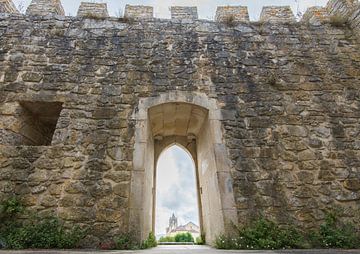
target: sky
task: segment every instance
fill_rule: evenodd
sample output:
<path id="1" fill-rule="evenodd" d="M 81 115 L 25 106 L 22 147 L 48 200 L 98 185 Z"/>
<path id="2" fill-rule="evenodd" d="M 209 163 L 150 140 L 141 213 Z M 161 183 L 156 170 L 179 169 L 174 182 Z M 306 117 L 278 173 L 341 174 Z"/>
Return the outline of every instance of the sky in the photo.
<path id="1" fill-rule="evenodd" d="M 249 9 L 250 19 L 254 21 L 259 19 L 260 12 L 263 6 L 274 5 L 290 5 L 292 8 L 295 14 L 299 12 L 304 13 L 308 6 L 325 6 L 328 0 L 142 0 L 96 0 L 98 1 L 90 0 L 84 0 L 82 1 L 95 2 L 104 2 L 108 4 L 108 9 L 111 16 L 119 16 L 119 13 L 123 13 L 126 4 L 135 5 L 148 5 L 154 7 L 154 15 L 158 18 L 169 18 L 170 14 L 169 7 L 177 5 L 182 6 L 198 6 L 199 19 L 208 19 L 212 20 L 214 18 L 217 6 L 232 5 L 239 5 L 248 6 Z M 65 10 L 66 15 L 72 16 L 76 16 L 77 10 L 80 4 L 81 0 L 61 0 L 62 3 Z M 13 0 L 17 7 L 22 1 L 24 7 L 21 9 L 25 10 L 31 0 Z"/>
<path id="2" fill-rule="evenodd" d="M 173 146 L 165 150 L 165 151 L 160 155 L 157 168 L 156 207 L 155 235 L 165 234 L 168 224 L 170 216 L 174 213 L 178 218 L 178 226 L 183 225 L 190 221 L 198 225 L 199 225 L 197 196 L 195 171 L 194 162 L 188 153 L 183 149 L 177 146 Z"/>

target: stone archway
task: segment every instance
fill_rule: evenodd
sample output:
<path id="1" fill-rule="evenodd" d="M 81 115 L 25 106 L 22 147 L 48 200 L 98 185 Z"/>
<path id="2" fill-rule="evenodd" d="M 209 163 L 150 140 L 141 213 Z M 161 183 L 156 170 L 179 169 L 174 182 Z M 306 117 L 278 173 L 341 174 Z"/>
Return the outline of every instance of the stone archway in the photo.
<path id="1" fill-rule="evenodd" d="M 156 177 L 156 162 L 162 150 L 172 144 L 176 143 L 186 148 L 192 156 L 195 162 L 198 187 L 200 211 L 199 215 L 203 233 L 205 233 L 207 242 L 211 244 L 217 235 L 231 231 L 233 223 L 237 225 L 237 215 L 232 186 L 232 178 L 230 172 L 230 164 L 222 137 L 221 122 L 221 115 L 215 99 L 209 99 L 206 95 L 183 92 L 170 92 L 157 97 L 140 99 L 138 107 L 133 116 L 136 126 L 134 151 L 133 156 L 133 167 L 131 184 L 129 225 L 139 232 L 139 237 L 144 240 L 150 231 L 154 231 L 154 209 Z"/>

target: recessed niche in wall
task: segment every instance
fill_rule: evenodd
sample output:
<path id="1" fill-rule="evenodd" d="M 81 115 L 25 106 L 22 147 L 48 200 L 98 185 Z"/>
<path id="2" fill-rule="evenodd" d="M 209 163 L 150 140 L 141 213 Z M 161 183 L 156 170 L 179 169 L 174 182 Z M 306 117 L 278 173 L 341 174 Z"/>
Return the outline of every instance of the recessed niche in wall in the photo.
<path id="1" fill-rule="evenodd" d="M 21 101 L 20 104 L 21 108 L 21 112 L 19 116 L 20 124 L 21 124 L 19 132 L 23 138 L 23 141 L 21 145 L 44 146 L 48 146 L 51 145 L 52 140 L 60 114 L 62 107 L 62 102 L 39 102 Z"/>

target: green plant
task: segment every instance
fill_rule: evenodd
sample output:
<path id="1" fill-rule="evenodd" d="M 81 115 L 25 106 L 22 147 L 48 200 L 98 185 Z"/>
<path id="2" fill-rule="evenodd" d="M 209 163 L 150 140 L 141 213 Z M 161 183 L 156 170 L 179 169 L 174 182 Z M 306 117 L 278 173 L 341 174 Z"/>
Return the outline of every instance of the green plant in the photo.
<path id="1" fill-rule="evenodd" d="M 347 19 L 344 17 L 340 15 L 333 15 L 332 17 L 331 15 L 329 22 L 332 26 L 337 27 L 342 27 L 346 25 L 347 25 Z"/>
<path id="2" fill-rule="evenodd" d="M 79 241 L 85 237 L 86 231 L 81 229 L 78 227 L 73 227 L 67 230 L 64 226 L 56 217 L 50 217 L 44 218 L 30 214 L 28 220 L 18 220 L 17 216 L 24 213 L 25 209 L 19 200 L 15 198 L 11 198 L 2 202 L 1 209 L 0 232 L 0 241 L 6 248 L 13 249 L 36 248 L 72 248 L 76 247 Z"/>
<path id="3" fill-rule="evenodd" d="M 133 250 L 140 249 L 140 245 L 136 238 L 133 236 L 135 236 L 134 232 L 128 232 L 120 235 L 114 239 L 116 249 L 121 250 Z"/>
<path id="4" fill-rule="evenodd" d="M 333 212 L 327 214 L 324 223 L 320 227 L 319 232 L 312 232 L 309 237 L 311 242 L 314 247 L 333 248 L 360 248 L 360 236 L 358 230 L 353 224 L 349 223 L 344 223 L 338 220 L 337 213 Z"/>
<path id="5" fill-rule="evenodd" d="M 175 236 L 175 241 L 178 242 L 194 242 L 194 239 L 192 235 L 188 232 L 186 233 L 180 233 L 176 235 Z"/>
<path id="6" fill-rule="evenodd" d="M 262 218 L 261 218 L 248 225 L 248 226 L 238 230 L 238 234 L 235 236 L 228 236 L 222 235 L 217 238 L 215 242 L 216 247 L 222 249 L 272 249 L 295 248 L 300 248 L 304 247 L 304 243 L 303 238 L 301 233 L 293 227 L 288 226 L 284 226 L 280 227 L 275 222 Z"/>
<path id="7" fill-rule="evenodd" d="M 157 241 L 155 236 L 153 232 L 150 232 L 147 239 L 142 243 L 141 248 L 141 249 L 145 249 L 152 248 L 157 246 Z"/>
<path id="8" fill-rule="evenodd" d="M 205 244 L 205 240 L 206 238 L 204 233 L 203 233 L 198 237 L 196 239 L 196 244 L 199 245 L 204 245 Z"/>
<path id="9" fill-rule="evenodd" d="M 0 205 L 0 218 L 3 219 L 10 218 L 15 216 L 25 211 L 23 204 L 22 206 L 21 202 L 15 197 L 13 197 L 3 201 Z"/>
<path id="10" fill-rule="evenodd" d="M 92 19 L 97 20 L 103 20 L 106 18 L 98 14 L 90 12 L 88 12 L 84 14 L 83 17 L 84 18 Z"/>
<path id="11" fill-rule="evenodd" d="M 159 241 L 160 242 L 175 242 L 175 238 L 172 236 L 164 236 L 160 238 Z"/>
<path id="12" fill-rule="evenodd" d="M 234 15 L 228 15 L 223 19 L 223 23 L 229 27 L 235 27 L 237 24 L 236 19 Z"/>

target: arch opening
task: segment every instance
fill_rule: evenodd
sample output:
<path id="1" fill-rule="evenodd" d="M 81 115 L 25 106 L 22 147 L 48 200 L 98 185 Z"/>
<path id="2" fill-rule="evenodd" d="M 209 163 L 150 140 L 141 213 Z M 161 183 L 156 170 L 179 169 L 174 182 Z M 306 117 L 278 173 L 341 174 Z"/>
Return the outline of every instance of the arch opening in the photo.
<path id="1" fill-rule="evenodd" d="M 185 148 L 178 144 L 174 143 L 167 147 L 160 153 L 156 166 L 156 176 L 155 209 L 155 233 L 158 238 L 165 236 L 174 236 L 179 233 L 188 232 L 192 234 L 194 240 L 200 236 L 201 228 L 199 217 L 200 207 L 199 203 L 198 182 L 195 168 L 195 162 L 190 152 Z"/>
<path id="2" fill-rule="evenodd" d="M 136 123 L 135 142 L 133 157 L 133 168 L 131 181 L 129 225 L 139 232 L 139 236 L 142 240 L 146 238 L 149 232 L 156 232 L 156 193 L 157 173 L 156 168 L 159 157 L 163 151 L 175 144 L 181 147 L 191 155 L 195 165 L 199 210 L 199 223 L 201 227 L 201 234 L 205 235 L 206 242 L 211 245 L 217 236 L 224 233 L 229 233 L 237 222 L 237 215 L 232 186 L 231 170 L 227 152 L 222 138 L 221 121 L 221 116 L 215 100 L 208 98 L 204 95 L 190 95 L 186 93 L 176 92 L 163 94 L 153 98 L 144 98 L 140 100 L 137 110 L 133 116 Z"/>

